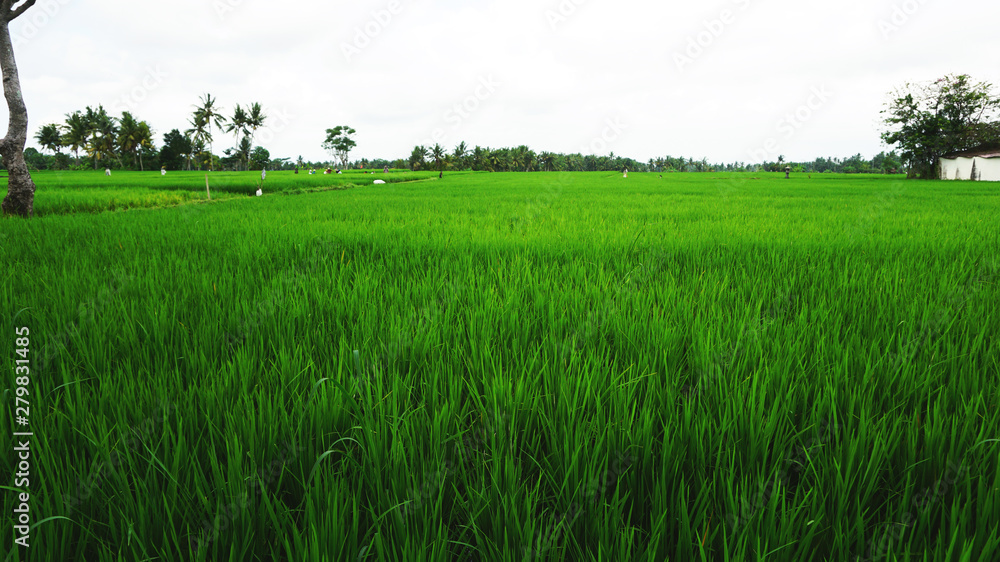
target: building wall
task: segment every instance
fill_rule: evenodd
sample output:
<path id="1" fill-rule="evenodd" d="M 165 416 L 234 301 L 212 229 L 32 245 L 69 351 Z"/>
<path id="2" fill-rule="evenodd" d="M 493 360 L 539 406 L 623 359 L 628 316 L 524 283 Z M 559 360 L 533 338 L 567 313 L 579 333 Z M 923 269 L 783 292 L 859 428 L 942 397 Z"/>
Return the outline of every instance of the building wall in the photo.
<path id="1" fill-rule="evenodd" d="M 1000 158 L 977 158 L 969 158 L 941 159 L 941 178 L 949 180 L 970 180 L 974 161 L 978 178 L 980 181 L 1000 181 Z"/>

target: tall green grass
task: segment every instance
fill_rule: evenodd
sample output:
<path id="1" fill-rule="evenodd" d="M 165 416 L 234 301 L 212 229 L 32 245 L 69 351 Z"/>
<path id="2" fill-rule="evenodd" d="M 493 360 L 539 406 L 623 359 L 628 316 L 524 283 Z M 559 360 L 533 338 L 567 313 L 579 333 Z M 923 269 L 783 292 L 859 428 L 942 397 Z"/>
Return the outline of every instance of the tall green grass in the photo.
<path id="1" fill-rule="evenodd" d="M 134 213 L 80 214 L 0 221 L 0 257 L 10 266 L 1 290 L 6 333 L 26 324 L 33 334 L 34 514 L 52 519 L 35 528 L 31 553 L 11 551 L 10 559 L 81 560 L 1000 560 L 997 383 L 1000 367 L 1000 233 L 995 225 L 1000 203 L 995 185 L 816 176 L 786 181 L 779 176 L 631 174 L 452 174 L 439 181 L 372 186 L 287 197 L 247 198 Z M 10 416 L 2 417 L 0 434 L 14 432 Z M 12 474 L 12 456 L 4 454 L 0 469 Z M 0 348 L 12 358 L 13 335 Z"/>

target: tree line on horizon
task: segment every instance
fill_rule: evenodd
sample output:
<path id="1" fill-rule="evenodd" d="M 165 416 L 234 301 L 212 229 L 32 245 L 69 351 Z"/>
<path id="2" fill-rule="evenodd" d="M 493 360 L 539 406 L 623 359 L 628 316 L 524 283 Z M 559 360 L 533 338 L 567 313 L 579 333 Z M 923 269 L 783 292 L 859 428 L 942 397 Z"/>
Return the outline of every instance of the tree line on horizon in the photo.
<path id="1" fill-rule="evenodd" d="M 183 133 L 178 129 L 173 129 L 164 135 L 162 149 L 157 149 L 154 140 L 154 131 L 147 121 L 137 119 L 130 111 L 123 111 L 121 117 L 110 116 L 102 105 L 68 113 L 64 122 L 43 125 L 33 137 L 43 149 L 53 153 L 49 156 L 31 147 L 24 150 L 25 159 L 30 169 L 39 170 L 49 169 L 76 170 L 105 168 L 140 170 L 166 168 L 171 170 L 190 169 L 259 169 L 272 163 L 267 149 L 253 145 L 254 135 L 265 123 L 267 117 L 259 103 L 248 104 L 245 108 L 237 103 L 231 117 L 223 114 L 210 93 L 201 97 L 190 118 L 188 127 Z M 221 158 L 212 151 L 216 129 L 220 132 L 235 134 L 237 146 L 225 150 Z"/>
<path id="2" fill-rule="evenodd" d="M 882 141 L 896 148 L 867 159 L 859 153 L 846 158 L 820 157 L 810 161 L 786 161 L 782 154 L 776 161 L 711 163 L 705 158 L 663 156 L 642 161 L 614 154 L 600 155 L 568 154 L 535 150 L 527 146 L 495 148 L 468 145 L 463 140 L 451 151 L 439 145 L 414 147 L 408 158 L 348 160 L 348 153 L 356 145 L 350 137 L 357 131 L 344 125 L 328 130 L 323 146 L 335 160 L 312 162 L 301 158 L 271 158 L 267 149 L 253 144 L 256 131 L 264 126 L 267 117 L 259 103 L 235 106 L 232 116 L 225 116 L 209 93 L 199 99 L 186 130 L 173 129 L 164 135 L 162 148 L 156 149 L 151 126 L 125 110 L 120 117 L 111 117 L 101 105 L 67 114 L 65 123 L 43 125 L 34 138 L 49 155 L 30 147 L 23 152 L 29 169 L 112 169 L 229 170 L 316 168 L 335 165 L 344 168 L 431 170 L 512 172 L 517 171 L 619 171 L 625 169 L 638 172 L 780 172 L 788 168 L 795 173 L 907 173 L 909 177 L 934 178 L 938 157 L 951 152 L 1000 144 L 1000 121 L 994 121 L 1000 108 L 1000 96 L 993 95 L 989 83 L 974 83 L 968 75 L 949 75 L 928 84 L 906 85 L 884 111 Z M 236 145 L 215 156 L 212 148 L 215 131 L 235 134 Z M 69 149 L 74 157 L 61 151 Z"/>

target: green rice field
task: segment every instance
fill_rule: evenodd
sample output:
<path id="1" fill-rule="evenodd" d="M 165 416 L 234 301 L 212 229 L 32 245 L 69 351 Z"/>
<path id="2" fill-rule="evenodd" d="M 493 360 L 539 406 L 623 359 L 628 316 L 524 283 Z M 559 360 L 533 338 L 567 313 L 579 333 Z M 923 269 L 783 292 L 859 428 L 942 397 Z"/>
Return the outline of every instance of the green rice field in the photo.
<path id="1" fill-rule="evenodd" d="M 747 174 L 565 173 L 346 173 L 340 177 L 269 172 L 262 197 L 254 197 L 260 172 L 211 176 L 213 201 L 205 201 L 204 173 L 38 173 L 35 218 L 0 220 L 0 257 L 8 266 L 0 290 L 4 332 L 0 352 L 12 368 L 2 387 L 10 415 L 0 417 L 0 436 L 31 430 L 31 548 L 10 548 L 13 524 L 2 523 L 8 560 L 165 561 L 1000 561 L 1000 184 L 904 180 L 897 176 Z M 30 424 L 15 424 L 15 330 L 30 328 Z M 0 461 L 4 475 L 18 472 L 14 437 Z M 2 509 L 12 515 L 18 500 L 7 492 Z"/>
<path id="2" fill-rule="evenodd" d="M 36 184 L 35 215 L 42 216 L 50 214 L 93 213 L 108 211 L 171 206 L 190 202 L 207 201 L 210 193 L 212 200 L 252 196 L 259 187 L 266 193 L 296 194 L 369 185 L 378 179 L 391 183 L 436 177 L 438 173 L 394 170 L 387 174 L 354 170 L 340 174 L 324 175 L 320 169 L 313 176 L 303 169 L 299 174 L 289 171 L 270 171 L 262 181 L 260 171 L 242 172 L 222 172 L 172 171 L 162 176 L 158 170 L 143 172 L 116 171 L 109 177 L 102 171 L 83 172 L 73 171 L 49 171 L 33 172 L 32 177 Z"/>

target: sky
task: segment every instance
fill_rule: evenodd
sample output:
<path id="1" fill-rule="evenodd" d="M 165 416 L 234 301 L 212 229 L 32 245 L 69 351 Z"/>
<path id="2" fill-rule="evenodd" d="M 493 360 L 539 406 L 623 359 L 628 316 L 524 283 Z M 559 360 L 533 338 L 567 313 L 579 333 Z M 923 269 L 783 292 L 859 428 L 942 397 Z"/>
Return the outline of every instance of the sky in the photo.
<path id="1" fill-rule="evenodd" d="M 896 88 L 961 73 L 1000 86 L 999 3 L 967 0 L 841 0 L 711 0 L 704 2 L 632 0 L 391 0 L 266 2 L 262 0 L 41 0 L 10 25 L 29 121 L 29 147 L 42 124 L 65 122 L 65 114 L 100 104 L 116 117 L 126 110 L 153 127 L 158 148 L 170 129 L 184 130 L 200 97 L 209 92 L 227 116 L 237 104 L 261 103 L 269 119 L 254 141 L 279 157 L 331 160 L 321 145 L 329 128 L 345 124 L 357 130 L 352 158 L 407 158 L 415 145 L 528 146 L 537 151 L 627 156 L 642 161 L 664 155 L 706 158 L 711 162 L 805 161 L 820 157 L 872 156 L 887 148 L 880 140 L 880 113 Z M 233 134 L 214 132 L 214 153 L 236 145 Z M 6 123 L 6 106 L 0 103 L 0 115 Z"/>

